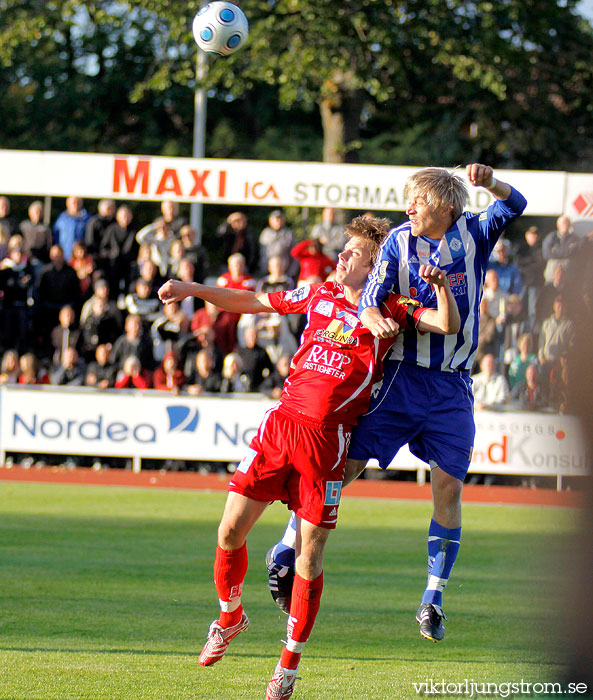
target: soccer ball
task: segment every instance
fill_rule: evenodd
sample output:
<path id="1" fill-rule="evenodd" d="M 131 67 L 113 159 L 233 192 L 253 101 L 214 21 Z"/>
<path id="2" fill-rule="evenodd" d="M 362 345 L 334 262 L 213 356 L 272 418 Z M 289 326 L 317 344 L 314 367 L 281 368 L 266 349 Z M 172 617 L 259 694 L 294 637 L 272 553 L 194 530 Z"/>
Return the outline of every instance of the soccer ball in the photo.
<path id="1" fill-rule="evenodd" d="M 195 41 L 203 51 L 223 56 L 232 54 L 244 44 L 248 35 L 248 21 L 242 10 L 236 5 L 228 1 L 217 0 L 201 8 L 194 19 L 192 28 Z"/>

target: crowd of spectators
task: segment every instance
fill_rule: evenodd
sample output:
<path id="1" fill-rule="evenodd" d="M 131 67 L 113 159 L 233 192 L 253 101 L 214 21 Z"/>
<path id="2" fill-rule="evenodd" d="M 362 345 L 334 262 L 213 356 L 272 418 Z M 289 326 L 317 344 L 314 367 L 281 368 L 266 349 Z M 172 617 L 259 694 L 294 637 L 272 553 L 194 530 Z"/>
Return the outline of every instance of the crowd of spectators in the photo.
<path id="1" fill-rule="evenodd" d="M 216 240 L 225 257 L 224 269 L 213 269 L 207 249 L 196 242 L 196 234 L 173 201 L 162 201 L 161 216 L 145 225 L 136 227 L 131 209 L 108 199 L 99 201 L 95 215 L 88 212 L 81 197 L 71 196 L 51 227 L 43 223 L 43 205 L 39 200 L 30 204 L 27 219 L 19 223 L 11 216 L 9 198 L 0 196 L 0 384 L 40 384 L 165 391 L 187 394 L 253 392 L 278 397 L 302 328 L 302 320 L 272 314 L 242 317 L 193 298 L 163 307 L 157 296 L 158 287 L 168 278 L 211 283 L 235 289 L 274 291 L 290 289 L 301 283 L 323 281 L 335 266 L 337 254 L 345 241 L 342 227 L 334 223 L 334 210 L 324 210 L 322 222 L 311 231 L 311 239 L 298 242 L 280 209 L 271 212 L 266 226 L 258 236 L 249 226 L 245 212 L 232 212 L 216 230 Z"/>
<path id="2" fill-rule="evenodd" d="M 578 368 L 572 366 L 571 357 L 579 329 L 593 321 L 593 232 L 583 236 L 576 235 L 569 217 L 561 216 L 556 220 L 556 228 L 542 238 L 537 227 L 531 226 L 524 233 L 524 240 L 514 251 L 508 239 L 502 238 L 495 246 L 487 274 L 480 311 L 478 351 L 473 371 L 473 384 L 476 409 L 511 408 L 570 412 L 569 377 L 578 375 Z"/>
<path id="3" fill-rule="evenodd" d="M 169 277 L 190 281 L 216 280 L 217 286 L 271 292 L 325 279 L 331 272 L 345 240 L 343 227 L 336 223 L 334 210 L 326 208 L 306 239 L 297 241 L 281 209 L 274 210 L 259 235 L 250 228 L 245 212 L 232 212 L 216 231 L 216 241 L 224 250 L 225 270 L 212 270 L 207 249 L 196 241 L 196 234 L 173 201 L 162 201 L 160 218 L 138 228 L 129 207 L 107 199 L 99 201 L 96 214 L 90 215 L 80 197 L 71 196 L 51 227 L 43 223 L 43 205 L 39 200 L 30 204 L 27 219 L 19 223 L 11 216 L 9 199 L 0 196 L 0 383 L 151 389 L 176 393 L 258 392 L 277 398 L 302 329 L 303 319 L 272 314 L 241 317 L 192 298 L 163 307 L 157 296 L 158 287 Z M 536 226 L 526 229 L 523 242 L 514 248 L 506 237 L 496 242 L 486 279 L 481 308 L 479 345 L 473 372 L 476 409 L 512 407 L 536 410 L 570 411 L 567 388 L 571 371 L 570 353 L 584 308 L 586 318 L 592 319 L 591 268 L 593 236 L 576 236 L 568 217 L 557 219 L 556 229 L 542 238 Z"/>

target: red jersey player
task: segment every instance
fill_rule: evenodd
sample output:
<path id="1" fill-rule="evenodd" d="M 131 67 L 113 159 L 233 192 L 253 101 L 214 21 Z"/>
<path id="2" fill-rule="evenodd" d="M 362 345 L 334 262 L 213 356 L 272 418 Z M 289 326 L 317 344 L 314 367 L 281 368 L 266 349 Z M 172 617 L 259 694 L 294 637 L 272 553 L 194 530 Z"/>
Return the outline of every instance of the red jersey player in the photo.
<path id="1" fill-rule="evenodd" d="M 322 565 L 325 542 L 336 523 L 347 450 L 352 427 L 369 402 L 373 381 L 380 376 L 381 358 L 400 330 L 414 325 L 418 330 L 454 334 L 459 328 L 459 314 L 445 275 L 435 266 L 422 266 L 421 273 L 426 282 L 434 285 L 438 309 L 415 307 L 412 300 L 399 296 L 390 298 L 386 306 L 390 316 L 381 341 L 361 325 L 356 315 L 359 299 L 390 223 L 385 219 L 356 218 L 346 227 L 347 243 L 339 256 L 334 281 L 307 286 L 288 292 L 262 293 L 216 288 L 170 280 L 158 292 L 164 304 L 195 296 L 237 313 L 277 312 L 282 313 L 306 313 L 308 321 L 278 404 L 268 411 L 229 485 L 229 493 L 219 529 L 213 575 L 222 613 L 210 626 L 208 637 L 198 661 L 205 667 L 220 661 L 232 639 L 249 626 L 241 602 L 242 587 L 247 568 L 246 536 L 271 500 L 283 500 L 297 515 L 297 557 L 286 643 L 267 690 L 266 700 L 287 700 L 292 694 L 302 650 L 312 630 L 319 607 L 323 583 Z"/>

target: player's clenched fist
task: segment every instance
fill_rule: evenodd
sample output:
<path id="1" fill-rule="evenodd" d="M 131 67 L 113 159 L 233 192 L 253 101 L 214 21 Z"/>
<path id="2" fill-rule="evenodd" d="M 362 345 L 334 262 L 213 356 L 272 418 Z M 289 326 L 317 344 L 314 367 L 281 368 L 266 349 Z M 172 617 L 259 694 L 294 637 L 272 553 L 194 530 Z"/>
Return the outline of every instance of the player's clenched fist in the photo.
<path id="1" fill-rule="evenodd" d="M 162 303 L 166 304 L 180 301 L 187 297 L 189 293 L 187 288 L 188 284 L 177 280 L 169 280 L 162 285 L 158 291 L 158 297 Z"/>
<path id="2" fill-rule="evenodd" d="M 474 163 L 466 166 L 466 172 L 469 182 L 474 186 L 479 187 L 477 186 L 487 187 L 492 183 L 493 177 L 493 169 L 489 166 L 477 163 Z"/>
<path id="3" fill-rule="evenodd" d="M 445 272 L 436 266 L 430 265 L 421 265 L 419 268 L 419 273 L 423 281 L 429 284 L 440 286 L 447 286 L 447 277 Z"/>

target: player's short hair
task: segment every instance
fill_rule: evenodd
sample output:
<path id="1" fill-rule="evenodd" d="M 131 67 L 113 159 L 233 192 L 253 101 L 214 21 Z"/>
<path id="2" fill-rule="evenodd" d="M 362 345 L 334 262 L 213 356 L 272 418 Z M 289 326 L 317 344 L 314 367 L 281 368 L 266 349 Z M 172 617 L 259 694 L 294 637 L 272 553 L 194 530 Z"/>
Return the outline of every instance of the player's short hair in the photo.
<path id="1" fill-rule="evenodd" d="M 371 258 L 371 265 L 375 263 L 380 247 L 392 226 L 392 222 L 388 219 L 371 216 L 366 215 L 355 217 L 345 228 L 345 234 L 347 238 L 359 237 L 370 242 L 369 250 Z"/>
<path id="2" fill-rule="evenodd" d="M 468 190 L 464 180 L 458 175 L 443 168 L 429 167 L 416 172 L 407 179 L 403 194 L 407 198 L 411 190 L 425 197 L 428 204 L 432 207 L 450 206 L 452 210 L 453 221 L 458 219 L 469 199 Z"/>

